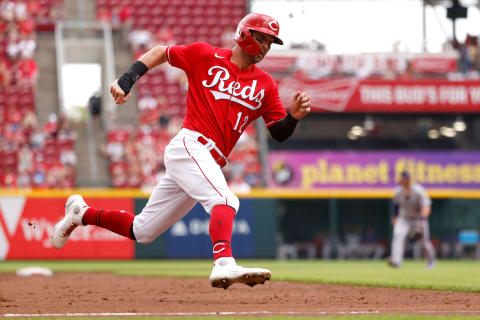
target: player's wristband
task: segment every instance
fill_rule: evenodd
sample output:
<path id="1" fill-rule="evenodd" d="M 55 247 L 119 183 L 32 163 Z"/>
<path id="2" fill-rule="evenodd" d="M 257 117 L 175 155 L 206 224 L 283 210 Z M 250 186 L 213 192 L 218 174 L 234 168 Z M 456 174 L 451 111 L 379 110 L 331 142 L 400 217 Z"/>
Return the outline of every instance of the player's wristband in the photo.
<path id="1" fill-rule="evenodd" d="M 298 120 L 292 117 L 290 113 L 288 113 L 286 117 L 277 123 L 269 127 L 269 131 L 272 137 L 279 142 L 283 142 L 284 141 L 292 135 L 295 130 Z"/>
<path id="2" fill-rule="evenodd" d="M 118 84 L 120 87 L 125 93 L 126 96 L 130 91 L 136 81 L 148 71 L 147 67 L 144 63 L 140 61 L 136 61 L 118 80 Z"/>

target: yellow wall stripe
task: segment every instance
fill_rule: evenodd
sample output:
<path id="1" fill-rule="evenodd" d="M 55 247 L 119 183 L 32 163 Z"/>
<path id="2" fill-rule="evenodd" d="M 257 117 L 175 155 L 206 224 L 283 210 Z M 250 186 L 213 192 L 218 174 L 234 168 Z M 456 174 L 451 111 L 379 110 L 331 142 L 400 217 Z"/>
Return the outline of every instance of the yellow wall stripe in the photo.
<path id="1" fill-rule="evenodd" d="M 355 189 L 314 189 L 310 190 L 292 189 L 253 189 L 250 193 L 242 194 L 236 194 L 241 198 L 271 198 L 294 199 L 315 199 L 338 198 L 361 199 L 391 198 L 393 193 L 393 189 L 367 189 L 363 190 Z M 90 198 L 122 198 L 126 197 L 139 198 L 148 198 L 152 190 L 130 189 L 88 188 L 82 188 L 78 189 L 62 189 L 40 190 L 20 190 L 0 189 L 0 197 L 17 196 L 25 196 L 33 198 L 65 198 L 72 194 L 77 193 Z M 451 198 L 474 199 L 480 199 L 480 189 L 429 189 L 427 191 L 431 198 Z"/>

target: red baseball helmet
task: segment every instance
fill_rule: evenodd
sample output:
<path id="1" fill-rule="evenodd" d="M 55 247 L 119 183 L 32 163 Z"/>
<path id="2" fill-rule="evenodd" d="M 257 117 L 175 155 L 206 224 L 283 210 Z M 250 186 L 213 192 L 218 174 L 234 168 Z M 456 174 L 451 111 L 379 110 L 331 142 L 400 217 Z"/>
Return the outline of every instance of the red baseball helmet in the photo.
<path id="1" fill-rule="evenodd" d="M 279 31 L 279 23 L 273 18 L 267 15 L 254 13 L 250 13 L 241 20 L 237 28 L 236 34 L 234 39 L 239 46 L 249 55 L 254 55 L 258 54 L 261 50 L 260 46 L 255 40 L 252 35 L 250 31 L 252 30 L 268 34 L 274 37 L 274 43 L 281 45 L 283 45 L 283 41 L 278 37 Z"/>

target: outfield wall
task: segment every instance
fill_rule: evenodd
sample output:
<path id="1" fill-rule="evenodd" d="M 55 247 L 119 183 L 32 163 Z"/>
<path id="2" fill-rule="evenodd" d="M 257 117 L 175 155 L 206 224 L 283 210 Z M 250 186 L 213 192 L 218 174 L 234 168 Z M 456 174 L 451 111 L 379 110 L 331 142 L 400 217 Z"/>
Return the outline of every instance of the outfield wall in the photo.
<path id="1" fill-rule="evenodd" d="M 63 216 L 65 199 L 72 193 L 81 193 L 92 207 L 119 209 L 139 213 L 147 201 L 148 195 L 140 190 L 127 190 L 84 189 L 80 190 L 18 191 L 0 191 L 0 260 L 9 259 L 123 259 L 146 258 L 208 258 L 212 257 L 210 239 L 208 233 L 208 217 L 199 204 L 182 220 L 151 244 L 142 245 L 99 228 L 90 226 L 76 229 L 64 249 L 58 250 L 51 247 L 49 236 L 55 223 Z M 284 242 L 314 241 L 315 235 L 323 230 L 332 234 L 342 232 L 345 226 L 354 225 L 373 228 L 381 240 L 388 241 L 390 237 L 389 219 L 391 190 L 339 190 L 330 189 L 310 191 L 276 190 L 255 190 L 247 195 L 239 195 L 241 206 L 235 222 L 232 242 L 235 255 L 240 258 L 275 258 L 278 244 Z M 441 239 L 462 229 L 480 229 L 480 190 L 457 190 L 437 189 L 428 191 L 433 199 L 433 211 L 431 220 L 432 236 Z"/>

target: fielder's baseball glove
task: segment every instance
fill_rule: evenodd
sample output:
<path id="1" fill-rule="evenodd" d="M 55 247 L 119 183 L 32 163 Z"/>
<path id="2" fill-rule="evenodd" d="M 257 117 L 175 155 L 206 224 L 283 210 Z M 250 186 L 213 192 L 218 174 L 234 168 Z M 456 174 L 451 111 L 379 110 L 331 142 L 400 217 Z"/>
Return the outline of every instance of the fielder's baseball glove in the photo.
<path id="1" fill-rule="evenodd" d="M 423 220 L 422 220 L 415 223 L 411 226 L 409 234 L 409 238 L 413 240 L 418 240 L 422 238 L 423 236 L 424 226 L 423 228 L 424 222 Z"/>

